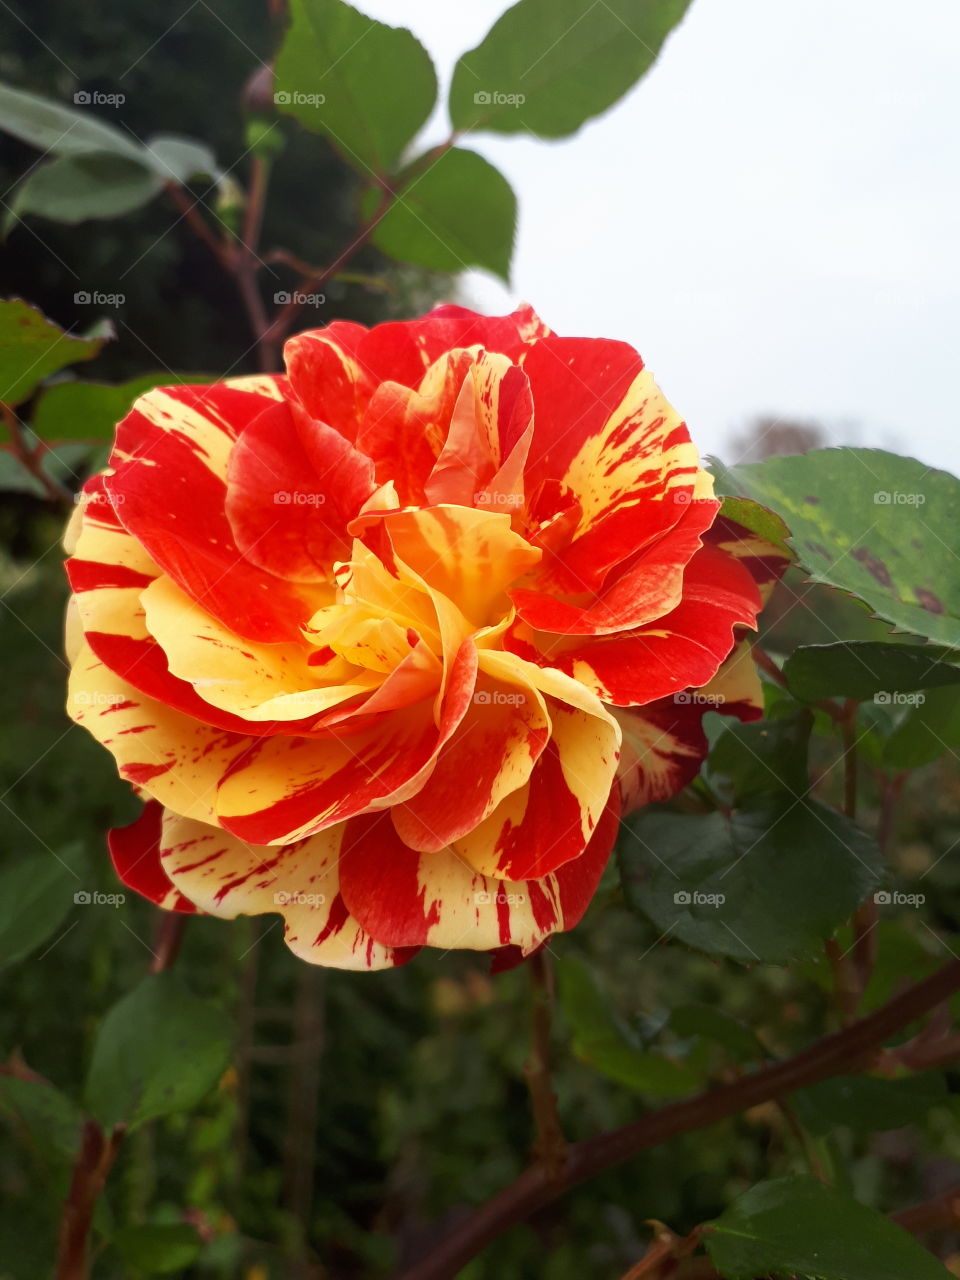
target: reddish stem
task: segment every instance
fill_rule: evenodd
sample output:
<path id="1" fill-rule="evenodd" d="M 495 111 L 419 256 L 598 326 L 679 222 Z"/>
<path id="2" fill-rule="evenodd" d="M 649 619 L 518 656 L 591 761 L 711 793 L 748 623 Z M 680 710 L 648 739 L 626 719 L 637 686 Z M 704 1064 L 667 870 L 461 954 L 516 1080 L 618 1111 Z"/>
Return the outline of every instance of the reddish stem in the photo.
<path id="1" fill-rule="evenodd" d="M 83 1129 L 80 1149 L 73 1170 L 70 1186 L 61 1216 L 57 1258 L 54 1280 L 88 1280 L 88 1243 L 94 1210 L 110 1169 L 116 1157 L 123 1135 L 123 1129 L 120 1125 L 108 1136 L 95 1120 L 87 1118 Z"/>

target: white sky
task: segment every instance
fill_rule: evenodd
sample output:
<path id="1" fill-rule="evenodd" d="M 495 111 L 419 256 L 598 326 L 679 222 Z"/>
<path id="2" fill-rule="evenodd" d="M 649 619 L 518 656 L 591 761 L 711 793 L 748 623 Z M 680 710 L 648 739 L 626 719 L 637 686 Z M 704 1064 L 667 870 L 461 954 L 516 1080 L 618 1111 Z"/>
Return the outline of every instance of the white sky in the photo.
<path id="1" fill-rule="evenodd" d="M 481 272 L 466 276 L 464 292 L 484 310 L 501 310 L 524 297 L 561 333 L 622 338 L 637 346 L 705 452 L 724 452 L 730 434 L 759 412 L 822 420 L 837 441 L 895 448 L 948 470 L 960 471 L 960 252 L 958 248 L 960 89 L 960 5 L 950 0 L 697 0 L 646 79 L 611 111 L 561 143 L 477 133 L 465 143 L 498 165 L 517 191 L 521 214 L 511 291 Z M 358 7 L 382 20 L 411 27 L 431 52 L 445 91 L 457 55 L 475 46 L 506 6 L 504 0 L 358 0 Z M 423 140 L 437 141 L 446 133 L 444 111 L 429 126 Z"/>

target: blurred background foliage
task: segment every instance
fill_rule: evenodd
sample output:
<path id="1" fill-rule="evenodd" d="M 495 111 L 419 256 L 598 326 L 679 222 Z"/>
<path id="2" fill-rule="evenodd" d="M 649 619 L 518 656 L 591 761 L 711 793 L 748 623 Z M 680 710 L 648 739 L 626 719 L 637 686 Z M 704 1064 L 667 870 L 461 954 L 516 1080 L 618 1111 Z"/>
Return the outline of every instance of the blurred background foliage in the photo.
<path id="1" fill-rule="evenodd" d="M 309 968 L 282 946 L 278 918 L 226 923 L 191 919 L 178 967 L 194 991 L 231 1011 L 236 1040 L 229 1066 L 197 1107 L 132 1132 L 98 1211 L 94 1277 L 108 1280 L 164 1273 L 232 1280 L 383 1277 L 430 1242 L 437 1221 L 454 1222 L 524 1169 L 533 1136 L 524 1073 L 531 1037 L 527 970 L 492 976 L 484 956 L 424 952 L 406 969 L 363 976 Z M 582 928 L 556 941 L 562 997 L 555 1021 L 553 1079 L 564 1129 L 574 1140 L 634 1119 L 665 1098 L 735 1077 L 751 1059 L 752 1036 L 771 1054 L 789 1054 L 840 1022 L 827 960 L 745 965 L 665 940 L 657 924 L 628 908 L 613 864 Z M 464 1280 L 617 1278 L 645 1251 L 653 1218 L 681 1234 L 720 1214 L 733 1199 L 762 1179 L 816 1168 L 881 1212 L 942 1193 L 960 1172 L 960 1077 L 951 1066 L 903 1124 L 817 1122 L 812 1099 L 801 1119 L 772 1103 L 664 1145 L 596 1179 L 501 1238 L 463 1272 Z M 26 486 L 4 492 L 0 521 L 0 798 L 5 862 L 59 855 L 74 867 L 85 892 L 117 893 L 103 832 L 132 819 L 139 806 L 92 739 L 65 719 L 61 619 L 66 593 L 59 547 L 63 506 Z M 126 94 L 121 124 L 139 138 L 158 131 L 204 137 L 224 168 L 244 175 L 251 101 L 262 58 L 277 45 L 283 15 L 258 0 L 203 0 L 172 25 L 166 8 L 101 0 L 83 6 L 48 0 L 21 22 L 7 5 L 0 12 L 0 80 L 63 102 L 83 88 Z M 115 382 L 148 372 L 254 370 L 250 331 L 232 284 L 171 203 L 159 199 L 120 219 L 70 226 L 34 219 L 15 226 L 0 247 L 3 294 L 23 296 L 66 328 L 87 328 L 94 317 L 73 299 L 80 290 L 126 295 L 112 319 L 118 335 L 79 376 Z M 157 926 L 155 911 L 131 895 L 120 905 L 65 906 L 40 944 L 3 973 L 0 1052 L 76 1099 L 104 1015 L 145 973 Z M 950 852 L 960 838 L 960 777 L 949 753 L 903 779 L 889 852 L 895 883 L 924 886 L 925 907 L 884 914 L 868 1008 L 941 963 L 958 926 L 960 876 Z M 284 118 L 262 242 L 314 263 L 328 262 L 355 230 L 362 181 L 331 147 Z M 0 1279 L 36 1280 L 49 1272 L 72 1143 L 47 1142 L 0 1089 Z M 368 246 L 305 324 L 411 315 L 456 292 L 456 278 L 394 262 Z M 887 640 L 890 628 L 845 594 L 812 584 L 793 569 L 768 609 L 764 645 L 779 657 L 804 644 L 844 639 Z M 816 425 L 759 423 L 736 446 L 741 458 L 799 452 L 821 443 Z M 812 749 L 820 799 L 842 803 L 838 741 L 827 724 Z M 0 181 L 7 192 L 37 159 L 34 148 L 0 135 Z M 57 478 L 74 483 L 96 460 L 93 447 L 60 450 Z M 871 830 L 880 820 L 881 792 L 866 778 L 861 819 Z M 611 1068 L 611 1043 L 630 1045 L 632 1084 Z M 279 263 L 263 292 L 291 287 L 297 274 Z M 959 1234 L 934 1238 L 956 1275 Z M 177 1226 L 188 1232 L 153 1238 L 148 1229 Z M 597 1009 L 610 1005 L 610 1026 L 597 1030 Z M 584 971 L 604 994 L 583 995 Z M 648 1047 L 661 1065 L 644 1075 Z M 59 59 L 68 31 L 70 68 Z"/>

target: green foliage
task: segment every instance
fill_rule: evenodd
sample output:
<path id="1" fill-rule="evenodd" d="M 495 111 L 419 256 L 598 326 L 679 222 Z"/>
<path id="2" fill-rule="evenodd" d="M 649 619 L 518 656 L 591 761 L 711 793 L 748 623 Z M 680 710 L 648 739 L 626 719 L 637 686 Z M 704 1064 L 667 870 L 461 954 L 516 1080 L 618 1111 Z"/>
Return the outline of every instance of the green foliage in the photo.
<path id="1" fill-rule="evenodd" d="M 519 0 L 499 18 L 479 46 L 465 53 L 456 64 L 449 99 L 451 120 L 457 130 L 481 129 L 502 133 L 530 133 L 547 138 L 560 138 L 575 132 L 587 121 L 607 110 L 635 85 L 652 66 L 666 38 L 683 17 L 691 0 L 611 0 L 593 8 L 579 0 Z"/>
<path id="2" fill-rule="evenodd" d="M 146 374 L 117 386 L 75 381 L 58 383 L 45 389 L 37 402 L 32 425 L 37 435 L 48 441 L 80 439 L 110 443 L 117 422 L 128 412 L 137 398 L 152 387 L 189 380 L 184 377 L 166 371 Z"/>
<path id="3" fill-rule="evenodd" d="M 960 647 L 960 576 L 956 574 L 951 532 L 960 517 L 960 480 L 913 460 L 875 449 L 844 448 L 813 451 L 804 455 L 771 458 L 761 463 L 717 469 L 718 492 L 746 495 L 776 511 L 791 529 L 791 541 L 801 565 L 815 581 L 836 587 L 859 597 L 878 615 L 902 629 L 953 647 Z"/>
<path id="4" fill-rule="evenodd" d="M 834 644 L 801 647 L 789 656 L 782 669 L 788 687 L 793 696 L 803 701 L 814 701 L 835 696 L 863 699 L 881 693 L 929 688 L 960 683 L 960 667 L 952 662 L 960 654 L 934 646 L 917 646 L 876 642 L 841 642 Z"/>
<path id="5" fill-rule="evenodd" d="M 840 1076 L 821 1081 L 793 1096 L 790 1101 L 805 1126 L 813 1133 L 826 1136 L 838 1126 L 847 1126 L 859 1132 L 879 1132 L 900 1128 L 921 1121 L 929 1111 L 947 1100 L 947 1088 L 943 1075 L 936 1071 L 894 1079 L 871 1076 Z"/>
<path id="6" fill-rule="evenodd" d="M 953 688 L 930 690 L 922 695 L 917 695 L 906 715 L 889 736 L 883 751 L 883 764 L 892 769 L 912 769 L 921 767 L 960 747 L 960 690 Z"/>
<path id="7" fill-rule="evenodd" d="M 875 1212 L 838 1191 L 809 1178 L 786 1178 L 760 1184 L 744 1194 L 712 1225 L 706 1240 L 708 1252 L 721 1274 L 729 1280 L 756 1280 L 773 1272 L 795 1273 L 823 1280 L 929 1280 L 946 1280 L 948 1271 L 906 1233 Z"/>
<path id="8" fill-rule="evenodd" d="M 8 405 L 15 405 L 26 399 L 45 378 L 73 363 L 90 359 L 98 353 L 103 344 L 104 338 L 83 338 L 65 332 L 27 303 L 16 300 L 0 301 L 0 401 Z"/>
<path id="9" fill-rule="evenodd" d="M 365 174 L 386 175 L 394 169 L 405 148 L 426 121 L 436 100 L 437 83 L 430 57 L 409 30 L 389 26 L 369 18 L 341 0 L 291 0 L 292 23 L 277 58 L 275 101 L 282 111 L 295 117 L 308 131 L 325 134 L 347 162 Z"/>
<path id="10" fill-rule="evenodd" d="M 229 1061 L 233 1027 L 226 1015 L 209 1002 L 195 997 L 176 975 L 168 972 L 146 978 L 105 1016 L 98 1033 L 87 1078 L 86 1095 L 89 1109 L 106 1127 L 121 1123 L 131 1129 L 155 1118 L 191 1108 L 201 1101 L 223 1073 Z"/>
<path id="11" fill-rule="evenodd" d="M 409 179 L 402 185 L 396 200 L 376 224 L 372 241 L 391 256 L 432 270 L 454 272 L 478 265 L 507 281 L 513 246 L 517 214 L 515 193 L 497 169 L 475 152 L 453 147 L 435 158 L 427 156 L 425 165 L 414 165 Z M 374 215 L 377 199 L 372 191 L 363 204 L 368 216 Z"/>
<path id="12" fill-rule="evenodd" d="M 112 1244 L 128 1267 L 151 1275 L 177 1272 L 195 1261 L 201 1251 L 201 1241 L 194 1227 L 183 1224 L 149 1224 L 124 1228 L 113 1236 Z"/>
<path id="13" fill-rule="evenodd" d="M 50 851 L 33 853 L 10 862 L 0 868 L 0 969 L 15 964 L 41 947 L 61 926 L 74 901 L 74 891 L 82 885 L 76 867 L 78 850 L 72 849 L 58 855 Z"/>

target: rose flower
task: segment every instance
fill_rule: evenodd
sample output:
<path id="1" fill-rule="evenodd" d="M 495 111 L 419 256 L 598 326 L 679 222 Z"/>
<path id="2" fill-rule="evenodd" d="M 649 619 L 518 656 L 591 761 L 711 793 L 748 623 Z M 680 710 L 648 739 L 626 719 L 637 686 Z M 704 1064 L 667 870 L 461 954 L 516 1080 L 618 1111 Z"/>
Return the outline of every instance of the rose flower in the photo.
<path id="1" fill-rule="evenodd" d="M 120 772 L 147 801 L 140 819 L 109 837 L 114 866 L 125 884 L 167 909 L 224 915 L 282 913 L 289 947 L 309 962 L 369 969 L 404 963 L 422 946 L 528 953 L 582 917 L 608 860 L 623 809 L 672 795 L 693 777 L 706 750 L 699 720 L 709 707 L 748 717 L 759 714 L 754 668 L 734 647 L 741 629 L 754 627 L 763 587 L 779 570 L 767 547 L 724 519 L 685 426 L 626 343 L 555 336 L 526 306 L 500 319 L 445 305 L 421 320 L 366 327 L 339 321 L 286 342 L 286 374 L 160 388 L 144 394 L 118 426 L 108 469 L 88 481 L 70 531 L 70 714 L 112 752 Z"/>

